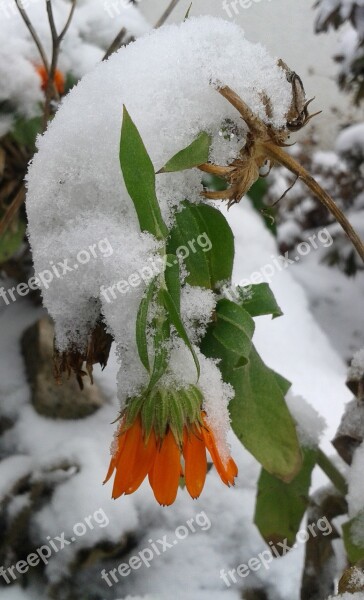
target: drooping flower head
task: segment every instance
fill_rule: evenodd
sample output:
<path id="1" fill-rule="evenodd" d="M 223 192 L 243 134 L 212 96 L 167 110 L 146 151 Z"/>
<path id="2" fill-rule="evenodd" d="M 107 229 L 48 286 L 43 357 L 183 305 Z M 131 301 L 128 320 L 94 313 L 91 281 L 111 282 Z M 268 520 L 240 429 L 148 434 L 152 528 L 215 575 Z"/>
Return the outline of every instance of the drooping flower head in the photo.
<path id="1" fill-rule="evenodd" d="M 212 430 L 208 424 L 206 413 L 202 409 L 203 396 L 196 386 L 178 390 L 159 388 L 146 395 L 131 400 L 121 417 L 112 451 L 112 456 L 105 484 L 116 470 L 112 495 L 114 500 L 124 494 L 130 494 L 136 491 L 147 476 L 157 501 L 162 505 L 171 505 L 176 498 L 181 476 L 184 480 L 187 490 L 192 498 L 198 498 L 204 486 L 207 470 L 207 449 L 223 483 L 233 485 L 238 470 L 233 458 L 221 455 Z"/>

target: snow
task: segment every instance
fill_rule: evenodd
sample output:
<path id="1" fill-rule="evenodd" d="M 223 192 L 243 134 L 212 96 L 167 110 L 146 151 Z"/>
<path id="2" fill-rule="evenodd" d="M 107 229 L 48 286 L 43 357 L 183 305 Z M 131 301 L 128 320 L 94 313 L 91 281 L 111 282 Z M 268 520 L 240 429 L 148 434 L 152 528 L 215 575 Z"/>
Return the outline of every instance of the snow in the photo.
<path id="1" fill-rule="evenodd" d="M 360 123 L 353 125 L 346 128 L 340 133 L 337 139 L 335 147 L 337 153 L 342 156 L 351 157 L 355 157 L 358 161 L 363 161 L 364 157 L 364 123 Z"/>
<path id="2" fill-rule="evenodd" d="M 296 423 L 299 440 L 301 445 L 306 448 L 314 448 L 318 447 L 321 438 L 326 426 L 325 419 L 320 415 L 318 411 L 303 398 L 299 396 L 294 396 L 290 391 L 286 397 L 288 407 Z"/>

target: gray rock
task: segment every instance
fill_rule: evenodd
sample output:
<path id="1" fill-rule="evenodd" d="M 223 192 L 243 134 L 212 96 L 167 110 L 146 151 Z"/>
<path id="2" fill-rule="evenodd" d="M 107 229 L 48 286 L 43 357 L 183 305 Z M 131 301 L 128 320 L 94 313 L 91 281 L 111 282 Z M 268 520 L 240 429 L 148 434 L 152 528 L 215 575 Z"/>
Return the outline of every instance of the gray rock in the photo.
<path id="1" fill-rule="evenodd" d="M 72 376 L 68 379 L 63 379 L 61 386 L 54 381 L 53 366 L 53 349 L 54 329 L 50 319 L 46 317 L 41 319 L 25 331 L 22 337 L 21 344 L 28 378 L 31 388 L 32 402 L 36 411 L 40 414 L 51 418 L 68 419 L 78 419 L 86 417 L 97 411 L 106 401 L 97 385 L 91 383 L 85 379 L 84 388 L 81 392 L 76 377 Z"/>

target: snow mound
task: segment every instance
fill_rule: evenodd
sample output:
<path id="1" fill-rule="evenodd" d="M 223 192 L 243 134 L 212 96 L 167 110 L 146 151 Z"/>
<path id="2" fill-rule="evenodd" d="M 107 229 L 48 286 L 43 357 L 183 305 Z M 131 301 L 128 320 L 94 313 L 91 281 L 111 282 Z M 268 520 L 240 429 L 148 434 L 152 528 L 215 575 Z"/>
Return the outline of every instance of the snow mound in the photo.
<path id="1" fill-rule="evenodd" d="M 140 231 L 134 208 L 123 183 L 118 160 L 122 109 L 124 103 L 139 130 L 157 171 L 178 151 L 190 144 L 202 130 L 212 136 L 212 159 L 227 162 L 236 156 L 245 139 L 246 128 L 238 113 L 216 90 L 216 85 L 227 85 L 233 88 L 260 117 L 277 128 L 284 126 L 292 98 L 292 89 L 284 72 L 261 45 L 248 42 L 238 25 L 210 17 L 192 18 L 180 25 L 166 26 L 138 40 L 120 51 L 87 75 L 65 100 L 45 135 L 37 141 L 39 150 L 29 170 L 27 204 L 30 240 L 37 273 L 49 272 L 66 259 L 68 265 L 73 265 L 65 274 L 42 287 L 44 302 L 55 322 L 58 347 L 63 351 L 72 344 L 81 347 L 101 314 L 116 342 L 121 364 L 119 375 L 119 397 L 122 403 L 129 397 L 138 393 L 146 383 L 147 374 L 139 359 L 135 339 L 135 326 L 137 311 L 146 287 L 145 278 L 126 293 L 115 292 L 116 284 L 127 279 L 157 258 L 159 243 L 150 235 Z M 169 226 L 173 225 L 173 214 L 184 199 L 199 203 L 202 186 L 200 172 L 194 171 L 158 176 L 158 194 L 163 216 Z M 216 389 L 207 395 L 217 432 L 228 428 L 227 404 L 231 397 L 231 389 L 223 384 L 217 367 L 212 360 L 201 360 L 202 373 L 200 385 L 208 390 L 208 381 L 216 382 Z M 185 287 L 182 294 L 182 316 L 187 325 L 192 319 L 200 335 L 210 320 L 215 300 L 207 291 Z M 176 386 L 186 383 L 187 374 L 195 376 L 190 356 L 183 344 L 177 344 L 173 349 L 172 367 L 167 375 Z M 233 138 L 220 135 L 225 122 L 238 133 Z M 219 428 L 216 415 L 217 394 L 221 407 Z M 86 250 L 91 260 L 80 260 L 74 265 L 74 257 L 85 257 Z M 267 117 L 266 98 L 270 98 L 271 116 Z M 104 292 L 114 289 L 113 297 Z"/>

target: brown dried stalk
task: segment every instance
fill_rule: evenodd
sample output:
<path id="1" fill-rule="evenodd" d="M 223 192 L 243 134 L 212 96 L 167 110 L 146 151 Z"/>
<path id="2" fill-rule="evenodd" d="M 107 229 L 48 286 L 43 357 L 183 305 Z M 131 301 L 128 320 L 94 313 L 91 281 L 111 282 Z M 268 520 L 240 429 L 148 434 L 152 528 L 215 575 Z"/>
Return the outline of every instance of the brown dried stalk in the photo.
<path id="1" fill-rule="evenodd" d="M 123 40 L 124 40 L 127 33 L 126 27 L 122 27 L 122 28 L 113 41 L 107 50 L 102 60 L 103 61 L 107 60 L 113 53 L 120 49 L 123 44 Z"/>
<path id="2" fill-rule="evenodd" d="M 172 0 L 166 9 L 157 22 L 154 27 L 156 29 L 160 28 L 166 21 L 177 5 L 179 1 L 180 0 Z"/>
<path id="3" fill-rule="evenodd" d="M 229 101 L 239 112 L 249 129 L 245 146 L 240 152 L 239 157 L 229 165 L 224 167 L 207 163 L 198 167 L 203 171 L 223 177 L 230 183 L 230 187 L 225 191 L 215 192 L 207 191 L 203 193 L 204 197 L 211 199 L 226 199 L 229 206 L 240 201 L 259 177 L 261 168 L 268 160 L 271 165 L 278 164 L 284 166 L 302 180 L 306 185 L 319 200 L 331 213 L 340 224 L 364 262 L 364 245 L 344 214 L 329 195 L 325 192 L 312 176 L 293 158 L 281 148 L 284 147 L 291 131 L 297 131 L 306 125 L 314 115 L 308 115 L 308 106 L 312 100 L 306 101 L 301 80 L 297 83 L 297 76 L 294 78 L 290 70 L 286 78 L 292 83 L 293 94 L 291 107 L 288 114 L 286 128 L 276 129 L 262 121 L 231 88 L 225 86 L 218 89 L 219 93 Z"/>
<path id="4" fill-rule="evenodd" d="M 51 104 L 53 99 L 59 100 L 59 94 L 55 85 L 55 77 L 61 44 L 68 30 L 72 20 L 76 6 L 77 0 L 72 0 L 70 12 L 66 22 L 60 33 L 58 34 L 55 24 L 51 0 L 46 0 L 46 5 L 52 38 L 52 56 L 50 68 L 48 70 L 48 77 L 47 86 L 45 92 L 45 97 L 46 95 L 43 119 L 43 132 L 46 128 L 51 114 Z"/>
<path id="5" fill-rule="evenodd" d="M 43 46 L 41 42 L 33 25 L 32 24 L 30 19 L 22 4 L 21 0 L 15 0 L 15 3 L 21 16 L 23 19 L 37 47 L 42 60 L 44 66 L 48 74 L 49 72 L 49 64 L 47 56 Z"/>

